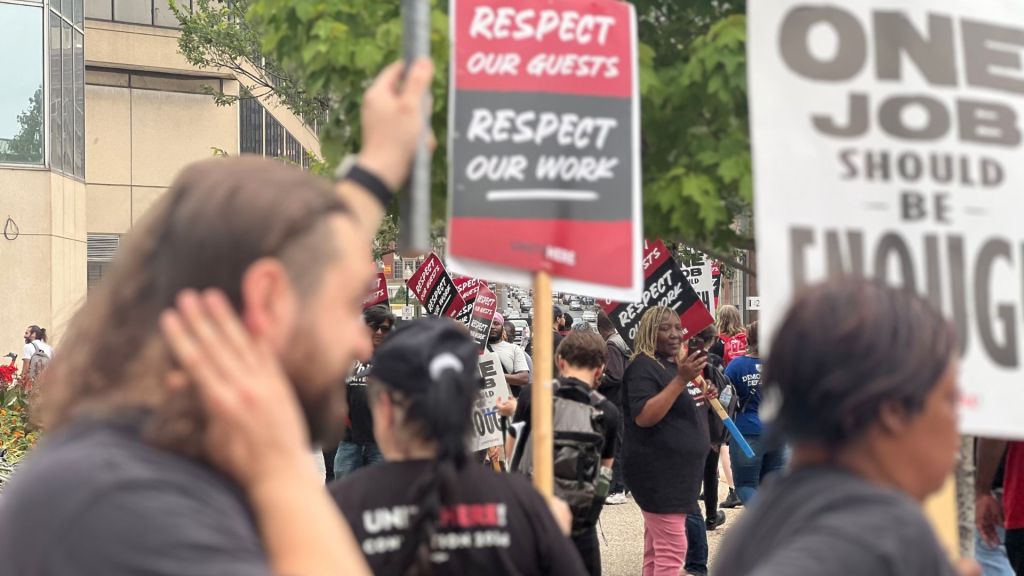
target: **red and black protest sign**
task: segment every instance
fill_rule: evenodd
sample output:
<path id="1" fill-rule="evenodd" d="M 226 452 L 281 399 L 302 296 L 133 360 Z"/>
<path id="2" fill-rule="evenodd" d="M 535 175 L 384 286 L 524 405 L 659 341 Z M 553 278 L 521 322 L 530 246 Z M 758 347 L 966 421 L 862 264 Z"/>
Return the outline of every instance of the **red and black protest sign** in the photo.
<path id="1" fill-rule="evenodd" d="M 683 337 L 688 338 L 715 322 L 713 318 L 674 258 L 662 241 L 645 242 L 643 265 L 645 286 L 641 301 L 630 303 L 607 300 L 598 302 L 627 343 L 632 347 L 642 315 L 647 309 L 657 306 L 666 306 L 679 313 L 683 331 Z"/>
<path id="2" fill-rule="evenodd" d="M 429 314 L 455 318 L 464 306 L 455 284 L 438 257 L 434 254 L 430 254 L 423 263 L 407 281 L 407 288 L 419 299 Z"/>
<path id="3" fill-rule="evenodd" d="M 555 290 L 607 298 L 631 299 L 638 297 L 643 283 L 638 264 L 641 253 L 639 134 L 635 15 L 632 4 L 607 0 L 521 0 L 511 4 L 501 0 L 451 0 L 450 14 L 452 46 L 452 83 L 450 107 L 449 261 L 453 269 L 478 277 L 524 285 L 531 272 L 543 270 L 552 274 Z"/>
<path id="4" fill-rule="evenodd" d="M 378 273 L 372 283 L 370 292 L 364 301 L 363 306 L 364 310 L 371 307 L 379 305 L 389 306 L 389 297 L 385 273 Z"/>
<path id="5" fill-rule="evenodd" d="M 491 291 L 484 281 L 479 281 L 479 290 L 476 296 L 469 326 L 471 335 L 483 351 L 488 341 L 492 323 L 497 307 L 497 298 L 493 291 Z"/>
<path id="6" fill-rule="evenodd" d="M 463 307 L 455 318 L 468 325 L 471 319 L 474 304 L 481 282 L 475 278 L 458 275 L 452 275 L 458 293 L 464 303 Z"/>

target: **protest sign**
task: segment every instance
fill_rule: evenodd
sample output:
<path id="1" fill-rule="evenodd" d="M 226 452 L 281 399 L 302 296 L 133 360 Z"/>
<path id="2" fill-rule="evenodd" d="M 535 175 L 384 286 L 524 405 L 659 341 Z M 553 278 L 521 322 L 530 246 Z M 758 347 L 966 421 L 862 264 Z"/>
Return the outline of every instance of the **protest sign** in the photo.
<path id="1" fill-rule="evenodd" d="M 469 325 L 473 311 L 473 307 L 478 290 L 481 282 L 474 278 L 455 274 L 452 278 L 458 293 L 464 304 L 456 317 L 459 321 Z"/>
<path id="2" fill-rule="evenodd" d="M 645 277 L 645 289 L 639 302 L 620 302 L 609 300 L 602 300 L 598 302 L 620 334 L 631 348 L 642 316 L 647 309 L 657 306 L 666 306 L 679 313 L 683 329 L 683 339 L 688 338 L 712 324 L 714 320 L 683 273 L 678 264 L 662 241 L 645 242 L 643 269 Z"/>
<path id="3" fill-rule="evenodd" d="M 511 393 L 504 376 L 498 356 L 492 352 L 485 352 L 480 357 L 478 365 L 483 381 L 479 397 L 473 408 L 472 417 L 472 450 L 477 451 L 501 445 L 503 441 L 503 433 L 497 409 L 498 399 L 507 399 L 511 397 Z"/>
<path id="4" fill-rule="evenodd" d="M 382 273 L 378 273 L 371 285 L 371 289 L 369 294 L 364 301 L 363 306 L 364 310 L 373 306 L 382 305 L 390 307 L 387 286 L 386 276 Z"/>
<path id="5" fill-rule="evenodd" d="M 455 318 L 463 308 L 464 304 L 452 279 L 447 272 L 443 264 L 435 254 L 430 254 L 408 280 L 407 287 L 421 302 L 429 314 Z"/>
<path id="6" fill-rule="evenodd" d="M 776 0 L 750 3 L 748 48 L 759 268 L 773 271 L 758 278 L 765 334 L 777 328 L 796 290 L 809 283 L 844 274 L 865 276 L 919 292 L 950 317 L 958 331 L 962 353 L 962 429 L 966 434 L 1024 438 L 1024 423 L 1018 415 L 1024 392 L 1021 386 L 1024 300 L 1024 231 L 1019 222 L 1024 203 L 1022 128 L 1024 115 L 1024 12 L 1018 2 L 938 0 L 866 0 L 861 2 Z"/>
<path id="7" fill-rule="evenodd" d="M 555 290 L 606 298 L 637 299 L 643 284 L 638 263 L 641 257 L 640 148 L 635 16 L 632 4 L 607 0 L 519 0 L 511 6 L 500 0 L 451 0 L 450 8 L 452 51 L 449 117 L 449 218 L 448 261 L 454 271 L 502 282 L 526 284 L 534 271 L 550 272 Z"/>
<path id="8" fill-rule="evenodd" d="M 488 287 L 484 282 L 480 281 L 479 289 L 474 301 L 473 310 L 469 326 L 471 335 L 482 350 L 487 344 L 491 328 L 491 324 L 495 314 L 497 306 L 497 297 Z"/>
<path id="9" fill-rule="evenodd" d="M 712 260 L 703 253 L 695 250 L 689 250 L 687 255 L 689 264 L 681 268 L 684 276 L 689 280 L 695 291 L 712 317 L 714 317 L 717 309 L 716 288 L 716 279 L 714 278 Z"/>

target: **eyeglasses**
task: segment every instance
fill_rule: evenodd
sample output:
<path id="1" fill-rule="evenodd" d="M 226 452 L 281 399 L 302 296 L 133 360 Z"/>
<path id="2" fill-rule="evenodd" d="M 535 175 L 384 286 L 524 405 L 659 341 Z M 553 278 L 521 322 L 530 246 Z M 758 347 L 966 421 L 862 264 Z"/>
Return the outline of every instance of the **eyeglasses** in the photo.
<path id="1" fill-rule="evenodd" d="M 369 324 L 370 329 L 375 333 L 379 332 L 383 334 L 389 333 L 393 328 L 392 324 L 385 323 L 380 324 Z"/>

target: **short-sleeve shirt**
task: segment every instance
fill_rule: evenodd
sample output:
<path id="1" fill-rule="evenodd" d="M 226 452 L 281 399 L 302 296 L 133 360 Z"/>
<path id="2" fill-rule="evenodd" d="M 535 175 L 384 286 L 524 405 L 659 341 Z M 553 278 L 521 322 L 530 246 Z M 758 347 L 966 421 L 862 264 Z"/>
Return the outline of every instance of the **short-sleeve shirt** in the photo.
<path id="1" fill-rule="evenodd" d="M 635 420 L 649 400 L 666 388 L 676 375 L 676 365 L 666 359 L 656 359 L 639 355 L 626 370 L 623 381 L 623 406 L 625 425 L 625 439 L 622 450 L 624 478 L 641 510 L 661 514 L 700 514 L 697 502 L 710 443 L 706 408 L 698 408 L 695 396 L 685 391 L 679 395 L 663 419 L 652 427 L 640 427 Z"/>
<path id="2" fill-rule="evenodd" d="M 725 373 L 736 389 L 738 404 L 743 409 L 737 411 L 735 418 L 736 426 L 744 436 L 754 436 L 762 434 L 762 423 L 759 416 L 759 408 L 761 400 L 761 359 L 750 356 L 742 356 L 732 360 L 726 369 Z"/>
<path id="3" fill-rule="evenodd" d="M 367 382 L 367 376 L 365 372 L 370 369 L 372 365 L 357 362 L 352 374 L 346 381 L 349 416 L 349 424 L 346 430 L 345 441 L 361 444 L 371 444 L 375 442 L 373 427 L 372 413 L 368 403 Z"/>
<path id="4" fill-rule="evenodd" d="M 487 468 L 471 464 L 462 469 L 455 481 L 453 502 L 442 507 L 434 534 L 431 558 L 437 576 L 480 574 L 491 576 L 536 575 L 582 575 L 586 573 L 581 560 L 570 540 L 561 533 L 545 501 L 522 476 L 496 473 Z M 379 575 L 405 574 L 407 566 L 396 565 L 403 560 L 395 553 L 410 533 L 409 524 L 418 511 L 415 493 L 419 484 L 432 471 L 433 461 L 415 460 L 385 463 L 362 469 L 330 485 L 330 491 L 348 521 L 373 572 Z"/>
<path id="5" fill-rule="evenodd" d="M 22 360 L 29 360 L 34 355 L 37 346 L 41 351 L 45 352 L 48 357 L 52 359 L 53 357 L 53 348 L 48 344 L 40 340 L 37 340 L 30 343 L 26 343 L 23 348 L 23 351 L 21 357 Z"/>
<path id="6" fill-rule="evenodd" d="M 767 480 L 759 490 L 757 499 L 734 527 L 727 533 L 711 572 L 717 576 L 779 576 L 812 575 L 875 576 L 953 576 L 954 572 L 918 504 L 902 493 L 876 485 L 838 468 L 819 467 L 802 469 Z"/>
<path id="7" fill-rule="evenodd" d="M 497 354 L 503 369 L 506 374 L 513 374 L 530 371 L 529 365 L 524 350 L 518 346 L 512 343 L 504 341 L 500 341 L 490 345 L 491 349 Z"/>
<path id="8" fill-rule="evenodd" d="M 242 493 L 230 480 L 201 463 L 145 444 L 133 423 L 92 422 L 72 424 L 49 434 L 21 466 L 0 498 L 0 551 L 5 573 L 38 576 L 179 576 L 268 576 L 272 574 L 255 522 Z"/>
<path id="9" fill-rule="evenodd" d="M 1024 528 L 1024 442 L 1009 442 L 1006 456 L 1003 482 L 1004 496 L 1003 500 L 1004 506 L 1005 528 L 1009 530 L 1016 530 Z"/>

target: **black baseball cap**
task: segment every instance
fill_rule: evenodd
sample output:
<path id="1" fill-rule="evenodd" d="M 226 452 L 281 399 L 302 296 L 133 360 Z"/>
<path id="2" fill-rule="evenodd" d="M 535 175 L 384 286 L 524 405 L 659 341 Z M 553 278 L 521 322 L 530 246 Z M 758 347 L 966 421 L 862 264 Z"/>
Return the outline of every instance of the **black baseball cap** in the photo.
<path id="1" fill-rule="evenodd" d="M 390 388 L 410 393 L 417 393 L 429 387 L 445 370 L 452 369 L 463 373 L 470 377 L 479 377 L 477 365 L 479 353 L 477 344 L 450 318 L 425 318 L 412 321 L 391 334 L 376 350 L 373 356 L 369 376 L 382 382 Z"/>

